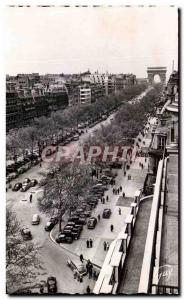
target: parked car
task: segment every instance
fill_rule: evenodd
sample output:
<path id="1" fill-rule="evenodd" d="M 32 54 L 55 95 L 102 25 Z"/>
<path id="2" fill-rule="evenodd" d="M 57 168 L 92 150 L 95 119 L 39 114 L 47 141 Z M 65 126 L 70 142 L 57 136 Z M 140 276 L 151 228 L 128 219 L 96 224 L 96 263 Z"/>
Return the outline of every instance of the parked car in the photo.
<path id="1" fill-rule="evenodd" d="M 25 178 L 23 182 L 23 184 L 31 183 L 30 182 L 31 180 L 29 178 Z"/>
<path id="2" fill-rule="evenodd" d="M 90 217 L 91 215 L 91 211 L 87 210 L 83 212 L 83 215 L 86 217 Z"/>
<path id="3" fill-rule="evenodd" d="M 54 224 L 55 226 L 57 224 L 59 220 L 57 216 L 53 216 L 50 218 L 50 222 Z"/>
<path id="4" fill-rule="evenodd" d="M 30 182 L 30 187 L 33 187 L 37 185 L 38 181 L 36 179 L 32 179 Z"/>
<path id="5" fill-rule="evenodd" d="M 12 189 L 12 191 L 16 191 L 20 190 L 21 186 L 22 188 L 22 183 L 18 182 L 19 183 L 16 183 Z"/>
<path id="6" fill-rule="evenodd" d="M 27 241 L 25 240 L 31 240 L 32 239 L 32 235 L 30 230 L 28 228 L 24 228 L 21 230 L 21 234 L 23 238 L 23 240 Z"/>
<path id="7" fill-rule="evenodd" d="M 65 235 L 67 234 L 60 233 L 56 239 L 56 242 L 59 243 L 72 243 L 73 242 L 73 238 L 70 236 Z"/>
<path id="8" fill-rule="evenodd" d="M 79 224 L 75 224 L 74 227 L 75 228 L 81 231 L 82 231 L 83 227 L 83 225 Z"/>
<path id="9" fill-rule="evenodd" d="M 78 141 L 79 139 L 79 134 L 77 134 L 73 136 L 72 140 L 74 141 Z"/>
<path id="10" fill-rule="evenodd" d="M 70 220 L 66 225 L 75 227 L 74 226 L 76 225 L 75 222 L 72 222 Z"/>
<path id="11" fill-rule="evenodd" d="M 53 277 L 48 277 L 47 280 L 47 286 L 48 292 L 49 294 L 53 294 L 57 293 L 57 282 L 56 277 L 51 276 Z"/>
<path id="12" fill-rule="evenodd" d="M 87 274 L 87 270 L 85 264 L 81 263 L 80 261 L 74 260 L 69 260 L 68 259 L 67 264 L 74 272 L 76 270 L 78 274 L 83 275 L 81 276 L 85 276 Z"/>
<path id="13" fill-rule="evenodd" d="M 111 213 L 111 209 L 104 209 L 102 215 L 103 218 L 110 218 Z"/>
<path id="14" fill-rule="evenodd" d="M 66 224 L 63 230 L 63 232 L 69 231 L 73 231 L 72 230 L 74 226 L 73 224 L 72 226 L 67 224 L 67 226 Z"/>
<path id="15" fill-rule="evenodd" d="M 72 230 L 71 235 L 74 237 L 72 238 L 76 240 L 79 239 L 81 232 L 80 228 L 78 228 L 74 227 Z"/>
<path id="16" fill-rule="evenodd" d="M 23 185 L 22 183 L 22 188 L 19 190 L 22 192 L 26 192 L 30 187 L 30 183 L 24 183 Z"/>
<path id="17" fill-rule="evenodd" d="M 79 217 L 78 221 L 76 221 L 76 224 L 83 225 L 87 224 L 86 223 L 86 218 Z"/>
<path id="18" fill-rule="evenodd" d="M 92 217 L 88 219 L 87 226 L 88 229 L 94 229 L 97 223 L 97 219 L 94 217 Z"/>
<path id="19" fill-rule="evenodd" d="M 69 222 L 73 222 L 77 223 L 79 219 L 79 217 L 75 215 L 73 216 L 71 216 L 68 220 Z"/>
<path id="20" fill-rule="evenodd" d="M 32 218 L 32 225 L 38 225 L 40 222 L 40 218 L 38 214 L 34 214 Z"/>
<path id="21" fill-rule="evenodd" d="M 55 224 L 49 221 L 48 221 L 45 226 L 45 231 L 50 231 L 54 228 Z"/>

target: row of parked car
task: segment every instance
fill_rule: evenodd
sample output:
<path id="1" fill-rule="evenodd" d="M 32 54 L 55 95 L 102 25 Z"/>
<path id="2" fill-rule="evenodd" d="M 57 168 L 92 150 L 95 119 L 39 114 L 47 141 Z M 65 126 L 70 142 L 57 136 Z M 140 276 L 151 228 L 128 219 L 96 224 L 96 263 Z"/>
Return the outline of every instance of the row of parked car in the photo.
<path id="1" fill-rule="evenodd" d="M 8 183 L 12 180 L 18 177 L 19 175 L 24 173 L 31 168 L 31 167 L 36 165 L 40 163 L 41 159 L 38 154 L 36 152 L 32 154 L 28 154 L 25 158 L 20 159 L 16 162 L 12 163 L 7 166 L 6 167 L 6 183 Z"/>
<path id="2" fill-rule="evenodd" d="M 12 189 L 12 191 L 18 191 L 20 190 L 21 192 L 25 192 L 31 187 L 32 187 L 36 186 L 38 182 L 37 179 L 33 179 L 25 178 L 23 182 L 22 183 L 20 182 L 15 183 L 15 184 Z"/>
<path id="3" fill-rule="evenodd" d="M 74 240 L 79 239 L 81 233 L 84 225 L 86 225 L 88 229 L 94 229 L 96 226 L 97 222 L 97 218 L 94 216 L 92 216 L 92 211 L 97 205 L 101 199 L 104 196 L 104 192 L 109 188 L 107 186 L 116 175 L 112 173 L 112 170 L 110 174 L 113 177 L 109 177 L 103 174 L 102 173 L 101 177 L 95 185 L 90 188 L 88 195 L 85 200 L 81 203 L 79 208 L 71 212 L 70 216 L 67 223 L 57 237 L 56 240 L 57 243 L 72 243 Z M 110 218 L 111 214 L 111 210 L 107 208 L 103 210 L 102 217 L 103 218 Z"/>

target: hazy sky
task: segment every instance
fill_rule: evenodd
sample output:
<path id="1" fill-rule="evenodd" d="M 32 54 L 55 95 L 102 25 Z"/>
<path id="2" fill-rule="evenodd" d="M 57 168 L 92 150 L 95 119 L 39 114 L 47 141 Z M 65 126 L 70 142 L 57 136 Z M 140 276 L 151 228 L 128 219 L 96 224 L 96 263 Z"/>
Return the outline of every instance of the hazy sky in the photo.
<path id="1" fill-rule="evenodd" d="M 48 73 L 76 73 L 85 71 L 89 68 L 92 72 L 97 70 L 101 72 L 109 71 L 115 73 L 133 73 L 140 77 L 146 77 L 146 70 L 147 66 L 166 66 L 170 74 L 172 67 L 172 60 L 174 60 L 177 67 L 178 36 L 178 21 L 177 8 L 169 7 L 152 7 L 148 8 L 128 7 L 73 8 L 55 7 L 44 8 L 34 7 L 27 8 L 7 7 L 5 10 L 5 69 L 6 73 L 11 74 L 37 72 L 41 74 Z"/>

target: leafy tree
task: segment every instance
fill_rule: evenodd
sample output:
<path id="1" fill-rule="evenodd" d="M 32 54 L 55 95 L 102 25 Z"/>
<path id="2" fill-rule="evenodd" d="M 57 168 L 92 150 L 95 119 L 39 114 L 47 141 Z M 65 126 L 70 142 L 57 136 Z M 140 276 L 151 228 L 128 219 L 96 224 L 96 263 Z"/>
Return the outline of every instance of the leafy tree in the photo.
<path id="1" fill-rule="evenodd" d="M 23 287 L 30 288 L 35 285 L 37 277 L 43 270 L 40 259 L 38 255 L 38 248 L 30 241 L 23 241 L 20 231 L 21 230 L 19 222 L 17 220 L 15 213 L 9 208 L 7 208 L 6 215 L 6 274 L 7 282 L 6 280 L 7 291 L 10 295 Z"/>
<path id="2" fill-rule="evenodd" d="M 38 199 L 38 204 L 39 210 L 49 215 L 57 213 L 60 221 L 59 224 L 59 231 L 61 231 L 62 216 L 66 210 L 70 213 L 79 202 L 81 197 L 84 195 L 87 188 L 90 183 L 90 171 L 88 167 L 83 165 L 73 164 L 62 164 L 59 169 L 52 169 L 52 173 L 51 177 L 46 176 L 46 184 L 44 187 L 43 197 Z"/>

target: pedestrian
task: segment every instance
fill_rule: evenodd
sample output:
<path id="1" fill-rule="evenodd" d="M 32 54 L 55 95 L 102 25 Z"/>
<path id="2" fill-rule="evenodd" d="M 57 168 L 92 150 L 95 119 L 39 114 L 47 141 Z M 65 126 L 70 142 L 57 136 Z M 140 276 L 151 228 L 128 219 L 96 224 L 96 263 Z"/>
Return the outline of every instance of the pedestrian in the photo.
<path id="1" fill-rule="evenodd" d="M 119 210 L 119 215 L 121 215 L 121 208 L 119 208 L 119 209 L 118 212 Z"/>
<path id="2" fill-rule="evenodd" d="M 122 186 L 120 186 L 120 192 L 122 192 Z"/>
<path id="3" fill-rule="evenodd" d="M 94 247 L 93 246 L 93 242 L 92 239 L 89 240 L 90 248 Z"/>
<path id="4" fill-rule="evenodd" d="M 98 221 L 100 221 L 100 214 L 98 214 Z"/>
<path id="5" fill-rule="evenodd" d="M 30 194 L 30 203 L 32 203 L 32 194 Z"/>
<path id="6" fill-rule="evenodd" d="M 107 252 L 109 250 L 109 246 L 110 246 L 108 241 L 107 244 Z"/>
<path id="7" fill-rule="evenodd" d="M 110 228 L 111 232 L 113 232 L 114 228 L 114 227 L 111 223 Z"/>
<path id="8" fill-rule="evenodd" d="M 87 294 L 90 294 L 91 290 L 89 286 L 89 284 L 86 289 Z"/>
<path id="9" fill-rule="evenodd" d="M 105 252 L 107 248 L 107 244 L 105 240 L 104 242 L 104 250 Z"/>
<path id="10" fill-rule="evenodd" d="M 115 193 L 115 189 L 113 188 L 112 192 L 113 190 L 113 195 Z"/>
<path id="11" fill-rule="evenodd" d="M 40 169 L 42 167 L 42 163 L 40 161 L 39 167 L 40 165 Z"/>
<path id="12" fill-rule="evenodd" d="M 125 198 L 125 192 L 123 192 L 123 198 Z"/>
<path id="13" fill-rule="evenodd" d="M 87 240 L 86 243 L 87 248 L 89 248 L 89 240 Z"/>
<path id="14" fill-rule="evenodd" d="M 105 198 L 103 196 L 103 202 L 101 203 L 105 204 Z"/>
<path id="15" fill-rule="evenodd" d="M 91 265 L 90 267 L 89 265 L 89 279 L 91 279 L 93 274 L 92 269 Z"/>
<path id="16" fill-rule="evenodd" d="M 108 194 L 106 197 L 106 201 L 110 200 L 109 199 Z"/>
<path id="17" fill-rule="evenodd" d="M 119 195 L 119 187 L 117 190 L 117 194 Z"/>
<path id="18" fill-rule="evenodd" d="M 77 269 L 75 269 L 74 272 L 74 279 L 76 279 L 78 274 Z"/>
<path id="19" fill-rule="evenodd" d="M 147 162 L 147 158 L 145 156 L 145 162 Z"/>
<path id="20" fill-rule="evenodd" d="M 43 294 L 44 292 L 44 286 L 42 285 L 40 285 L 40 293 Z"/>
<path id="21" fill-rule="evenodd" d="M 83 264 L 83 261 L 84 259 L 82 254 L 80 254 L 80 260 Z"/>
<path id="22" fill-rule="evenodd" d="M 94 270 L 93 274 L 93 278 L 96 282 L 97 278 L 97 275 L 96 270 Z"/>
<path id="23" fill-rule="evenodd" d="M 77 279 L 79 282 L 83 282 L 83 279 L 82 274 L 78 273 Z"/>
<path id="24" fill-rule="evenodd" d="M 126 171 L 124 171 L 124 176 L 126 176 Z"/>

